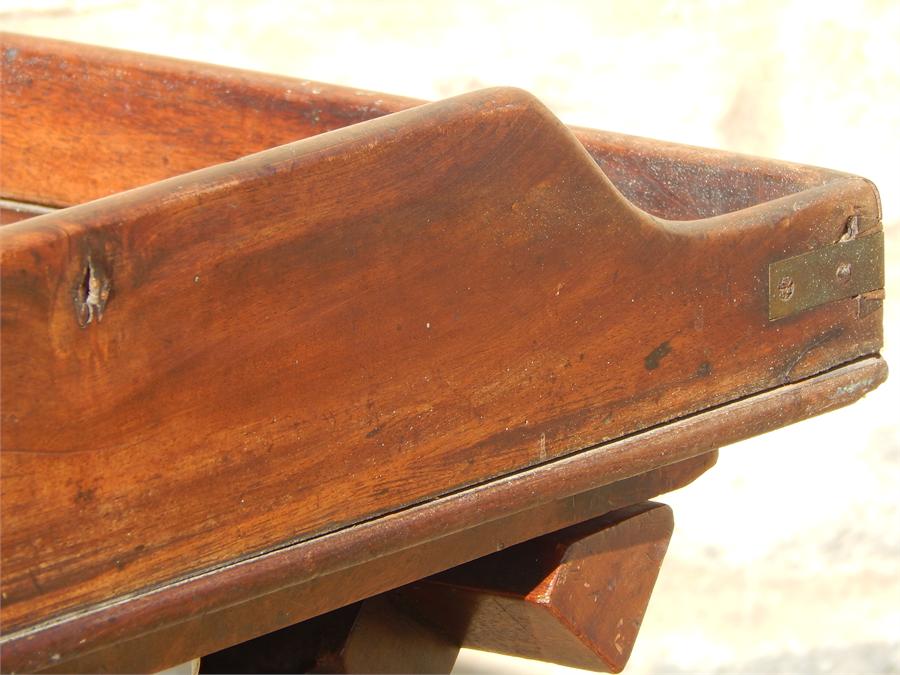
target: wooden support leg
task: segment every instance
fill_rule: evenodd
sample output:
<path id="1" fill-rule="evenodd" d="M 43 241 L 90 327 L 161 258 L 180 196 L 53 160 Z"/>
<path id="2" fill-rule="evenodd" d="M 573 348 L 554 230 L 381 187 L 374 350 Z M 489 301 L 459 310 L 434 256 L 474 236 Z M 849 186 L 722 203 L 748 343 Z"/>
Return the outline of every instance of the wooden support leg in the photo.
<path id="1" fill-rule="evenodd" d="M 202 659 L 200 673 L 449 673 L 458 655 L 459 645 L 434 627 L 422 622 L 397 605 L 390 593 L 368 599 L 287 628 L 215 653 Z"/>
<path id="2" fill-rule="evenodd" d="M 597 671 L 618 672 L 626 666 L 673 529 L 671 508 L 646 501 L 537 538 L 420 581 L 205 657 L 200 671 L 212 673 L 379 672 L 449 673 L 461 645 Z"/>
<path id="3" fill-rule="evenodd" d="M 553 662 L 563 665 L 606 672 L 621 672 L 629 658 L 674 526 L 670 507 L 648 501 L 521 544 L 418 582 L 393 592 L 410 610 L 446 632 L 463 646 Z"/>

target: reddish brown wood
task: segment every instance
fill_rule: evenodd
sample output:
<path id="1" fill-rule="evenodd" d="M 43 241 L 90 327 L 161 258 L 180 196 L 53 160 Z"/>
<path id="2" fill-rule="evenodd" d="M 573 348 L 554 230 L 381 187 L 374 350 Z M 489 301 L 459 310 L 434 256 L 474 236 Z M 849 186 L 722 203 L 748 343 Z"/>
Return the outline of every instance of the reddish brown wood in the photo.
<path id="1" fill-rule="evenodd" d="M 50 212 L 56 209 L 24 203 L 0 199 L 0 225 L 6 225 Z"/>
<path id="2" fill-rule="evenodd" d="M 629 507 L 557 532 L 551 533 L 394 591 L 391 597 L 397 597 L 410 611 L 454 638 L 462 646 L 557 663 L 566 666 L 604 672 L 619 672 L 626 666 L 672 533 L 672 512 L 667 506 L 650 502 Z"/>
<path id="3" fill-rule="evenodd" d="M 69 206 L 212 165 L 425 103 L 414 99 L 309 81 L 20 35 L 0 34 L 0 48 L 3 54 L 2 84 L 5 95 L 0 102 L 3 119 L 0 135 L 6 161 L 0 173 L 0 195 L 57 206 Z M 572 131 L 607 175 L 630 201 L 652 214 L 675 220 L 708 217 L 744 208 L 839 179 L 843 175 L 821 169 L 577 127 Z"/>
<path id="4" fill-rule="evenodd" d="M 843 299 L 778 322 L 767 321 L 766 269 L 775 260 L 838 241 L 852 216 L 864 237 L 880 231 L 878 196 L 867 180 L 764 161 L 757 181 L 750 160 L 609 135 L 587 141 L 593 156 L 544 107 L 522 91 L 492 90 L 416 108 L 0 229 L 2 289 L 2 580 L 3 668 L 89 663 L 102 647 L 112 663 L 176 663 L 187 659 L 185 606 L 171 605 L 187 587 L 213 612 L 272 610 L 274 628 L 359 591 L 317 585 L 305 609 L 296 609 L 274 584 L 300 550 L 319 575 L 370 564 L 371 550 L 328 559 L 328 546 L 357 546 L 367 525 L 480 483 L 501 494 L 498 478 L 771 388 L 797 404 L 787 412 L 745 411 L 751 430 L 768 429 L 854 399 L 884 379 L 883 363 L 874 357 L 792 390 L 785 385 L 877 352 L 881 344 L 881 300 Z M 60 205 L 226 158 L 272 140 L 263 127 L 297 134 L 297 106 L 330 103 L 327 127 L 389 110 L 353 110 L 349 90 L 334 90 L 317 102 L 305 94 L 284 104 L 286 81 L 99 50 L 82 59 L 73 46 L 53 42 L 41 54 L 28 39 L 4 36 L 3 196 Z M 687 457 L 670 435 L 668 447 L 604 446 L 586 489 Z M 372 593 L 434 571 L 435 560 L 401 570 L 373 567 Z M 668 219 L 735 212 L 689 223 L 666 222 L 634 207 L 600 171 L 604 156 L 624 194 Z M 237 623 L 232 633 L 198 637 L 194 644 L 234 644 L 261 625 Z M 743 434 L 712 425 L 690 453 Z M 62 105 L 57 97 L 89 92 L 107 92 L 106 103 Z M 417 545 L 428 546 L 443 524 L 427 522 Z M 545 499 L 559 499 L 561 483 L 545 483 Z M 139 649 L 171 635 L 154 657 Z M 308 133 L 321 131 L 322 114 L 308 119 Z M 513 513 L 507 502 L 498 502 L 496 519 Z M 672 193 L 673 181 L 684 175 L 685 193 Z M 469 528 L 481 522 L 474 511 L 461 518 Z M 262 591 L 246 585 L 248 564 Z"/>
<path id="5" fill-rule="evenodd" d="M 201 664 L 200 673 L 450 673 L 458 655 L 459 645 L 441 632 L 404 609 L 389 594 L 375 597 L 204 657 Z"/>
<path id="6" fill-rule="evenodd" d="M 20 221 L 32 217 L 36 214 L 25 211 L 4 208 L 0 207 L 0 225 L 5 225 Z"/>
<path id="7" fill-rule="evenodd" d="M 81 614 L 65 617 L 39 629 L 0 637 L 4 669 L 34 671 L 58 663 L 59 672 L 119 672 L 159 670 L 394 588 L 501 548 L 680 487 L 712 464 L 705 456 L 593 491 L 588 488 L 612 477 L 631 475 L 647 467 L 688 457 L 717 443 L 732 443 L 852 403 L 885 379 L 888 370 L 880 358 L 870 358 L 810 379 L 755 396 L 524 472 L 515 478 L 491 483 L 350 528 L 340 536 L 322 537 L 149 592 Z"/>
<path id="8" fill-rule="evenodd" d="M 858 213 L 862 237 L 880 228 L 877 196 L 862 179 L 849 179 L 737 213 L 674 229 L 625 203 L 565 128 L 531 97 L 517 90 L 491 90 L 406 111 L 96 202 L 0 228 L 3 290 L 2 381 L 4 624 L 14 631 L 49 616 L 291 543 L 830 368 L 880 348 L 881 312 L 858 318 L 855 300 L 838 301 L 775 324 L 767 319 L 766 269 L 772 261 L 838 240 L 850 215 Z"/>
<path id="9" fill-rule="evenodd" d="M 352 626 L 343 643 L 320 655 L 314 670 L 323 673 L 449 673 L 457 657 L 459 646 L 445 635 L 417 619 L 395 604 L 390 597 L 379 596 L 363 602 Z"/>
<path id="10" fill-rule="evenodd" d="M 531 540 L 420 581 L 203 657 L 201 672 L 218 673 L 379 672 L 451 672 L 460 645 L 605 672 L 620 672 L 628 660 L 672 531 L 672 511 L 664 505 L 645 502 Z"/>
<path id="11" fill-rule="evenodd" d="M 595 487 L 605 473 L 597 457 L 572 458 L 566 466 L 538 468 L 513 479 L 473 489 L 352 528 L 338 536 L 320 538 L 149 593 L 13 637 L 2 645 L 4 669 L 29 671 L 54 664 L 53 655 L 58 654 L 58 672 L 125 672 L 161 669 L 319 615 L 532 538 L 653 497 L 688 484 L 716 463 L 714 451 L 608 485 Z M 686 443 L 697 442 L 688 428 L 683 436 Z"/>
<path id="12" fill-rule="evenodd" d="M 2 124 L 0 142 L 4 150 L 3 197 L 51 205 L 68 206 L 229 160 L 414 105 L 419 102 L 398 96 L 372 95 L 347 88 L 258 73 L 251 73 L 131 53 L 2 33 Z"/>

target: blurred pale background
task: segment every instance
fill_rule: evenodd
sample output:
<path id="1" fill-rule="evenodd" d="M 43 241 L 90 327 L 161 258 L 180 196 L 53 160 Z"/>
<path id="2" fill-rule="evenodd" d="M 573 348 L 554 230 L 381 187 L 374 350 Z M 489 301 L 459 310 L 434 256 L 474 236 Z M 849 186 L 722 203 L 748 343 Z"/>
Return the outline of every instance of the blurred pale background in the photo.
<path id="1" fill-rule="evenodd" d="M 569 123 L 821 165 L 873 178 L 882 191 L 888 253 L 885 355 L 891 363 L 900 333 L 900 316 L 894 299 L 900 289 L 900 2 L 804 2 L 788 0 L 645 2 L 478 2 L 384 1 L 290 2 L 231 0 L 205 3 L 182 0 L 0 0 L 0 24 L 4 29 L 174 56 L 431 99 L 492 85 L 516 85 L 530 90 Z M 664 499 L 676 509 L 676 531 L 627 673 L 899 673 L 900 661 L 900 377 L 896 377 L 856 406 L 725 449 L 716 468 L 688 489 Z M 469 652 L 460 657 L 457 672 L 559 672 L 563 668 Z"/>

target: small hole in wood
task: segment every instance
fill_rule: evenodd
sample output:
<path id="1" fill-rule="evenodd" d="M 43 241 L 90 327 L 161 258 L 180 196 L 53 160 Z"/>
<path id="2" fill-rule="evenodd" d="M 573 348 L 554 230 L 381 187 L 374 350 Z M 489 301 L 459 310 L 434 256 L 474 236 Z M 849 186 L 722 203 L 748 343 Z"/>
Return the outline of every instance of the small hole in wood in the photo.
<path id="1" fill-rule="evenodd" d="M 79 288 L 79 293 L 78 298 L 81 303 L 86 304 L 90 294 L 90 286 L 91 270 L 90 265 L 85 267 L 83 279 L 80 287 Z"/>
<path id="2" fill-rule="evenodd" d="M 74 291 L 74 301 L 78 322 L 83 327 L 92 322 L 95 318 L 99 322 L 102 317 L 110 291 L 110 283 L 105 274 L 88 259 L 82 276 Z"/>

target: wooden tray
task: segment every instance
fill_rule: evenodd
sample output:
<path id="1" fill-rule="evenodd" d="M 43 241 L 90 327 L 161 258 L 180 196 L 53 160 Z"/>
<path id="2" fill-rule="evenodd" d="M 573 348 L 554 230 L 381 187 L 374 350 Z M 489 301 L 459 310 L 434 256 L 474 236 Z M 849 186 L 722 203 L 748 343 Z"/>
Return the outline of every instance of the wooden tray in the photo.
<path id="1" fill-rule="evenodd" d="M 501 87 L 432 103 L 310 82 L 20 36 L 2 36 L 2 358 L 2 669 L 141 670 L 165 668 L 393 588 L 615 508 L 590 496 L 614 483 L 635 503 L 690 481 L 711 465 L 714 448 L 853 402 L 885 380 L 882 346 L 883 242 L 878 192 L 868 180 L 838 172 L 566 126 L 529 93 Z"/>

